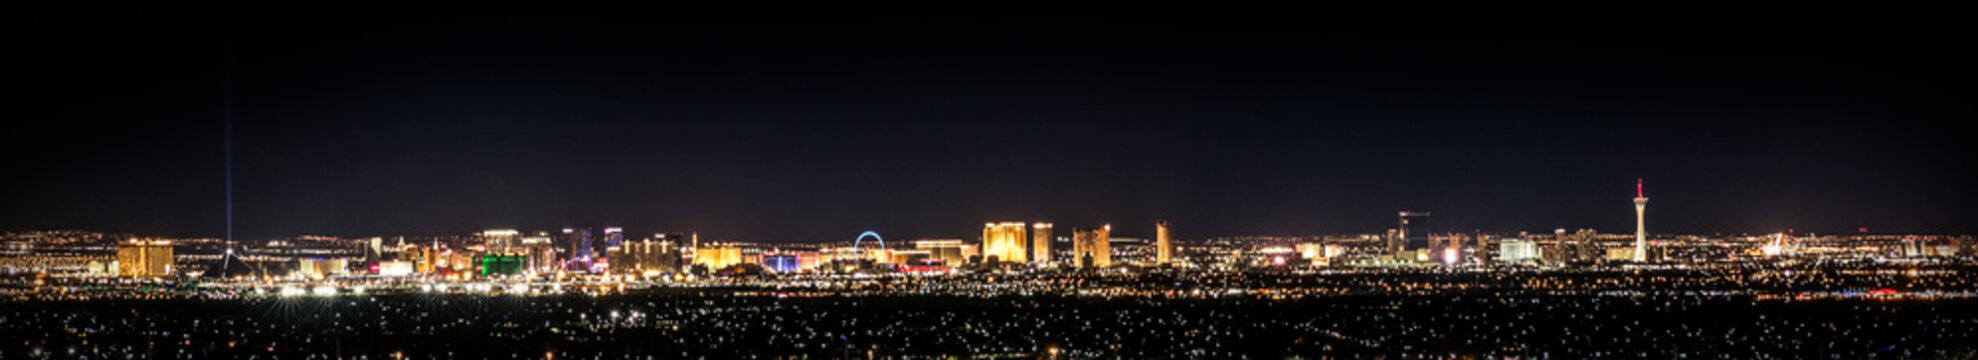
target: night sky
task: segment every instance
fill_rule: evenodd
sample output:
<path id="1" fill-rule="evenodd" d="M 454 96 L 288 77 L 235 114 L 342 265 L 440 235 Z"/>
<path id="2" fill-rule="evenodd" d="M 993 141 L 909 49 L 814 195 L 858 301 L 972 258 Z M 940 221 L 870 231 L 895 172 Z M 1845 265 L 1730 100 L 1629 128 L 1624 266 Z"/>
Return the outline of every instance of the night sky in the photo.
<path id="1" fill-rule="evenodd" d="M 0 125 L 0 230 L 79 229 L 170 236 L 226 236 L 225 118 L 235 119 L 235 237 L 246 239 L 313 234 L 352 236 L 457 234 L 495 227 L 625 226 L 632 234 L 697 230 L 703 237 L 767 241 L 846 240 L 869 228 L 891 237 L 974 237 L 986 221 L 1053 221 L 1061 228 L 1113 223 L 1118 236 L 1150 236 L 1156 218 L 1174 222 L 1177 237 L 1374 232 L 1394 227 L 1396 210 L 1431 211 L 1437 231 L 1548 231 L 1557 227 L 1632 232 L 1634 180 L 1647 182 L 1652 233 L 1818 232 L 1945 233 L 1978 231 L 1970 131 L 1955 125 L 1974 118 L 1969 30 L 1942 10 L 1778 9 L 1725 10 L 1471 9 L 1420 13 L 1386 9 L 1168 9 L 1171 16 L 1137 17 L 1101 12 L 1045 18 L 1036 13 L 924 9 L 921 15 L 872 18 L 858 9 L 705 11 L 699 9 L 355 6 L 276 9 L 215 5 L 107 5 L 31 2 L 2 9 L 8 93 Z"/>

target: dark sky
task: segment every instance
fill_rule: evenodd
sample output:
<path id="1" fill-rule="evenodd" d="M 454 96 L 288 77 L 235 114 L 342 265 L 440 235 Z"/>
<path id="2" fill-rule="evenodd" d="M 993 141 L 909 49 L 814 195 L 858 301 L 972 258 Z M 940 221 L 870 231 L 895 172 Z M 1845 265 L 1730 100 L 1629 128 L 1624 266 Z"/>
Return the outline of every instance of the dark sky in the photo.
<path id="1" fill-rule="evenodd" d="M 1169 219 L 1180 237 L 1367 232 L 1392 228 L 1398 210 L 1432 211 L 1438 230 L 1546 231 L 1559 227 L 1631 232 L 1633 180 L 1647 181 L 1651 231 L 1695 233 L 1782 231 L 1974 232 L 1972 132 L 1956 125 L 1974 119 L 1969 29 L 1941 9 L 1470 9 L 1415 12 L 1392 9 L 1167 9 L 1165 16 L 1132 17 L 1102 12 L 1041 18 L 1018 12 L 939 9 L 880 18 L 859 9 L 700 10 L 696 9 L 370 6 L 277 8 L 169 4 L 113 5 L 31 2 L 4 9 L 8 96 L 0 131 L 0 230 L 83 229 L 175 236 L 225 235 L 225 114 L 235 117 L 236 236 L 449 234 L 494 227 L 626 226 L 631 232 L 694 231 L 713 238 L 777 241 L 845 240 L 868 228 L 895 237 L 972 237 L 987 220 L 1051 220 L 1066 228 L 1112 222 L 1121 236 L 1148 236 L 1154 219 Z"/>

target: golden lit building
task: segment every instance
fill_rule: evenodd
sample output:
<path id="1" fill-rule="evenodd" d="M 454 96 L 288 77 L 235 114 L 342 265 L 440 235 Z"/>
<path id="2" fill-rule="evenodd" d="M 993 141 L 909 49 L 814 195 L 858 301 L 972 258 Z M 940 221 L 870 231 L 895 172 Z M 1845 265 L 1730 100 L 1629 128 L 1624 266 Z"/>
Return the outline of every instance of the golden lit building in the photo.
<path id="1" fill-rule="evenodd" d="M 1299 255 L 1301 259 L 1310 259 L 1324 257 L 1324 253 L 1325 245 L 1321 243 L 1300 243 L 1294 246 L 1294 248 Z"/>
<path id="2" fill-rule="evenodd" d="M 1081 268 L 1103 268 L 1111 266 L 1110 251 L 1110 224 L 1095 228 L 1080 228 L 1074 229 L 1073 243 L 1074 249 L 1074 262 Z"/>
<path id="3" fill-rule="evenodd" d="M 742 263 L 743 259 L 741 248 L 731 247 L 711 247 L 709 248 L 700 248 L 696 249 L 696 255 L 694 259 L 695 264 L 704 266 L 711 270 L 716 270 Z"/>
<path id="4" fill-rule="evenodd" d="M 1630 261 L 1641 258 L 1637 256 L 1637 249 L 1628 247 L 1617 247 L 1607 249 L 1607 259 L 1614 261 Z"/>
<path id="5" fill-rule="evenodd" d="M 964 241 L 960 239 L 925 239 L 913 241 L 917 250 L 929 251 L 931 257 L 951 266 L 959 266 L 966 263 L 966 257 L 963 253 Z"/>
<path id="6" fill-rule="evenodd" d="M 119 245 L 117 255 L 117 273 L 119 277 L 161 277 L 170 275 L 173 269 L 173 249 L 169 241 L 148 241 L 132 240 L 123 244 Z"/>
<path id="7" fill-rule="evenodd" d="M 870 260 L 877 264 L 892 264 L 894 259 L 893 256 L 894 250 L 887 248 L 881 248 L 879 249 L 862 249 L 858 252 L 861 259 Z"/>
<path id="8" fill-rule="evenodd" d="M 1053 224 L 1045 222 L 1038 222 L 1033 224 L 1032 229 L 1032 248 L 1033 252 L 1032 257 L 1034 261 L 1049 266 L 1052 262 L 1051 250 L 1050 245 L 1052 240 L 1051 236 Z"/>
<path id="9" fill-rule="evenodd" d="M 974 259 L 983 255 L 981 246 L 976 244 L 965 244 L 961 246 L 962 259 Z"/>
<path id="10" fill-rule="evenodd" d="M 1164 221 L 1157 221 L 1157 237 L 1156 244 L 1157 248 L 1156 263 L 1160 265 L 1166 265 L 1170 263 L 1173 256 L 1173 250 L 1170 238 L 1170 227 L 1168 222 Z"/>
<path id="11" fill-rule="evenodd" d="M 441 260 L 438 257 L 438 251 L 431 249 L 408 245 L 404 252 L 412 254 L 412 258 L 415 259 L 414 272 L 422 274 L 430 274 L 436 272 L 436 268 Z"/>
<path id="12" fill-rule="evenodd" d="M 821 262 L 828 264 L 847 262 L 858 262 L 860 253 L 856 248 L 848 247 L 827 247 L 821 248 L 818 252 Z"/>
<path id="13" fill-rule="evenodd" d="M 301 259 L 297 260 L 297 267 L 294 274 L 304 277 L 314 279 L 320 279 L 332 276 L 349 274 L 349 260 L 341 258 L 336 258 L 332 259 Z"/>
<path id="14" fill-rule="evenodd" d="M 1003 263 L 1027 263 L 1026 231 L 1024 222 L 1001 222 L 999 223 L 986 223 L 983 232 L 983 245 L 982 249 L 984 261 L 992 257 L 996 258 Z"/>

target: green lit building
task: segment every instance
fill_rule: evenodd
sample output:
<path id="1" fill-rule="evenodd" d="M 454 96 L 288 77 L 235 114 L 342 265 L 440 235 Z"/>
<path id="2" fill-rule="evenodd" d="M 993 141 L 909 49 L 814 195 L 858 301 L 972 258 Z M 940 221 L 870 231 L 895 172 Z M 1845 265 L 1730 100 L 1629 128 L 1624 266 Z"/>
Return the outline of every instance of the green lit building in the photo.
<path id="1" fill-rule="evenodd" d="M 475 262 L 480 270 L 480 275 L 485 276 L 513 275 L 520 274 L 525 267 L 526 257 L 522 254 L 499 254 L 491 253 L 477 256 Z"/>

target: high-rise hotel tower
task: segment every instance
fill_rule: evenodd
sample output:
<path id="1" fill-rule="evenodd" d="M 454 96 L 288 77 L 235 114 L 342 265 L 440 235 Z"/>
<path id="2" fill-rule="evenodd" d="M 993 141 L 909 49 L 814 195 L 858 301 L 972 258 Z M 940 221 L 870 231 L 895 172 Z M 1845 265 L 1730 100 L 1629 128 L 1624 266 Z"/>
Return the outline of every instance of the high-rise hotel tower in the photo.
<path id="1" fill-rule="evenodd" d="M 1027 262 L 1029 248 L 1026 245 L 1026 224 L 1022 222 L 1001 222 L 997 223 L 986 223 L 983 231 L 982 242 L 982 255 L 985 261 L 993 256 L 1003 263 L 1015 263 L 1019 264 Z"/>
<path id="2" fill-rule="evenodd" d="M 1075 228 L 1073 237 L 1074 253 L 1073 260 L 1077 267 L 1082 269 L 1089 268 L 1105 268 L 1111 266 L 1110 251 L 1110 224 L 1095 228 Z"/>
<path id="3" fill-rule="evenodd" d="M 1032 261 L 1047 266 L 1051 265 L 1052 261 L 1051 250 L 1050 246 L 1052 241 L 1051 237 L 1053 224 L 1046 222 L 1037 222 L 1032 225 Z"/>

